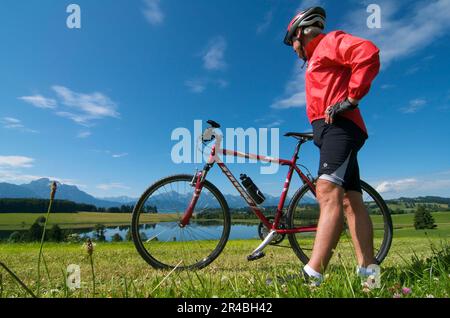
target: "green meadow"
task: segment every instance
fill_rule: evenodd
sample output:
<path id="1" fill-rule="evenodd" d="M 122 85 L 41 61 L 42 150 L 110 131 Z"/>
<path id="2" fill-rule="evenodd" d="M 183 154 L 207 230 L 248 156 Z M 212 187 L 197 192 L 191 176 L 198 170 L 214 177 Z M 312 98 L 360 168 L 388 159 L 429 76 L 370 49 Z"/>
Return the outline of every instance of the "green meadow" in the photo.
<path id="1" fill-rule="evenodd" d="M 267 256 L 255 262 L 248 262 L 245 257 L 259 244 L 258 240 L 230 240 L 221 255 L 204 270 L 177 272 L 155 270 L 142 259 L 131 242 L 113 243 L 97 243 L 92 254 L 92 262 L 83 245 L 74 243 L 45 243 L 43 251 L 44 261 L 41 270 L 39 296 L 49 298 L 74 297 L 146 297 L 155 298 L 172 297 L 195 298 L 202 297 L 241 298 L 277 297 L 286 298 L 309 297 L 336 297 L 355 298 L 377 297 L 390 298 L 394 297 L 409 298 L 439 297 L 448 298 L 450 293 L 450 212 L 432 213 L 438 229 L 416 231 L 413 227 L 413 214 L 393 215 L 394 239 L 389 255 L 381 267 L 381 287 L 372 289 L 364 288 L 355 273 L 356 264 L 349 241 L 341 243 L 346 248 L 335 254 L 326 275 L 325 283 L 317 288 L 309 287 L 299 277 L 289 280 L 279 279 L 299 272 L 301 264 L 285 240 L 280 246 L 269 246 L 266 250 Z M 39 252 L 39 243 L 0 243 L 0 261 L 13 271 L 33 293 L 37 294 L 37 263 Z M 130 214 L 79 213 L 71 215 L 51 214 L 50 224 L 55 223 L 68 228 L 99 223 L 118 225 L 129 225 Z M 31 297 L 4 269 L 0 267 L 0 297 Z M 14 229 L 14 222 L 31 224 L 39 215 L 0 215 L 3 229 Z M 67 268 L 72 263 L 81 267 L 81 289 L 70 290 L 66 284 Z M 182 244 L 189 249 L 189 243 L 173 242 L 165 248 L 175 250 Z"/>

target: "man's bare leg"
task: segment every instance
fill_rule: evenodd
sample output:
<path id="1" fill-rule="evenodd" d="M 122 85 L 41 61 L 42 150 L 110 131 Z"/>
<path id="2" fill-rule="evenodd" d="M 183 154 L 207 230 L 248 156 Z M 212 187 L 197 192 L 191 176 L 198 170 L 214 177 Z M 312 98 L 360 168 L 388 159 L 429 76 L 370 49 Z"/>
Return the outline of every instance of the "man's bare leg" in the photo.
<path id="1" fill-rule="evenodd" d="M 317 196 L 320 207 L 320 217 L 313 250 L 312 255 L 308 264 L 312 269 L 319 273 L 323 273 L 327 266 L 331 258 L 333 250 L 338 243 L 343 226 L 343 205 L 344 191 L 342 187 L 328 181 L 319 179 L 316 186 Z"/>
<path id="2" fill-rule="evenodd" d="M 344 211 L 352 238 L 359 266 L 366 267 L 375 263 L 373 240 L 373 225 L 367 210 L 364 204 L 361 193 L 354 191 L 349 191 L 344 196 Z"/>

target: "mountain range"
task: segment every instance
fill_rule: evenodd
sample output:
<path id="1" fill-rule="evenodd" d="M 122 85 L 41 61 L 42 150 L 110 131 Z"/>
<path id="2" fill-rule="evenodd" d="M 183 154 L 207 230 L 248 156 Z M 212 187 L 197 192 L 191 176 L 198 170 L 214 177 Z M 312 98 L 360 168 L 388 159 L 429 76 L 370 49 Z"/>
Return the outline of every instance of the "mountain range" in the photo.
<path id="1" fill-rule="evenodd" d="M 26 184 L 17 185 L 8 183 L 0 183 L 0 198 L 26 198 L 49 199 L 50 195 L 50 188 L 51 180 L 46 178 L 42 178 Z M 122 198 L 121 200 L 111 200 L 114 198 L 106 199 L 100 199 L 86 193 L 86 192 L 79 190 L 76 186 L 63 184 L 57 182 L 57 190 L 55 195 L 55 199 L 72 201 L 78 203 L 91 204 L 96 206 L 105 208 L 114 207 L 118 207 L 125 203 Z M 133 198 L 129 198 L 128 203 L 134 204 L 135 200 Z"/>
<path id="2" fill-rule="evenodd" d="M 92 204 L 99 208 L 119 207 L 123 205 L 134 205 L 138 199 L 125 196 L 97 198 L 79 189 L 75 186 L 58 183 L 55 199 L 72 201 L 77 203 Z M 50 188 L 51 180 L 46 178 L 42 178 L 26 184 L 17 185 L 8 183 L 0 183 L 0 198 L 27 198 L 48 199 L 50 195 Z M 160 210 L 183 207 L 190 199 L 175 192 L 168 194 L 170 197 L 168 201 L 166 194 L 164 199 L 155 197 L 155 202 L 146 202 L 150 205 L 159 206 Z M 450 204 L 450 199 L 446 198 L 426 196 L 428 197 L 410 198 L 401 198 L 394 200 L 389 200 L 386 202 L 395 201 L 415 203 L 433 202 L 435 203 Z M 238 195 L 225 194 L 224 196 L 230 208 L 241 208 L 246 207 L 245 201 Z M 271 195 L 265 195 L 266 199 L 262 206 L 267 207 L 277 206 L 279 202 L 279 198 Z M 210 195 L 202 195 L 203 206 L 213 207 L 215 201 Z M 303 202 L 314 203 L 313 199 L 307 199 Z M 289 202 L 289 197 L 286 202 Z"/>
<path id="3" fill-rule="evenodd" d="M 72 201 L 77 203 L 92 204 L 98 207 L 106 208 L 113 207 L 119 207 L 122 205 L 134 205 L 138 199 L 125 196 L 97 198 L 77 188 L 76 186 L 57 183 L 57 189 L 55 199 Z M 0 198 L 29 198 L 48 199 L 50 195 L 50 188 L 51 180 L 46 178 L 42 178 L 26 184 L 17 185 L 8 183 L 0 183 Z M 234 195 L 226 194 L 225 198 L 230 208 L 239 208 L 246 207 L 245 201 L 238 195 Z M 265 194 L 266 200 L 262 206 L 277 206 L 280 198 Z M 171 201 L 176 203 L 164 204 L 171 207 L 185 204 L 187 198 L 181 198 L 180 195 L 175 194 Z M 213 202 L 211 198 L 205 197 L 206 202 Z"/>

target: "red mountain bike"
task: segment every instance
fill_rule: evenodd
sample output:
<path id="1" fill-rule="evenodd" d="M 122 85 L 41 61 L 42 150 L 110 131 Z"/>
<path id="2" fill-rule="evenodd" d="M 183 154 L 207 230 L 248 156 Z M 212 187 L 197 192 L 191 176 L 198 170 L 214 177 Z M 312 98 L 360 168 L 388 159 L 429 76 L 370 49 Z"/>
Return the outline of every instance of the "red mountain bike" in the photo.
<path id="1" fill-rule="evenodd" d="M 202 142 L 206 144 L 216 141 L 212 147 L 209 159 L 202 170 L 194 175 L 177 175 L 168 177 L 158 181 L 147 189 L 135 206 L 132 216 L 132 237 L 139 254 L 155 269 L 197 269 L 204 268 L 216 259 L 223 250 L 229 238 L 231 223 L 230 210 L 223 194 L 210 182 L 205 178 L 216 163 L 231 182 L 256 216 L 261 220 L 260 231 L 263 241 L 247 258 L 251 261 L 264 257 L 263 249 L 270 244 L 279 243 L 287 234 L 291 246 L 297 257 L 307 265 L 311 253 L 320 212 L 315 196 L 315 179 L 304 174 L 297 163 L 301 145 L 313 139 L 312 133 L 289 133 L 284 136 L 296 138 L 297 142 L 292 160 L 279 159 L 227 150 L 219 147 L 222 136 L 214 130 L 221 126 L 213 121 L 208 121 L 209 126 L 202 136 Z M 256 199 L 244 189 L 219 157 L 218 153 L 228 156 L 240 157 L 287 166 L 289 169 L 276 212 L 273 218 L 265 216 L 262 207 L 258 206 Z M 389 209 L 380 195 L 370 186 L 362 180 L 363 198 L 374 227 L 374 244 L 376 259 L 379 264 L 384 260 L 390 248 L 393 235 L 393 228 Z M 284 214 L 284 207 L 295 170 L 304 185 L 294 194 Z M 341 248 L 341 242 L 336 249 Z M 347 235 L 345 229 L 343 235 Z"/>

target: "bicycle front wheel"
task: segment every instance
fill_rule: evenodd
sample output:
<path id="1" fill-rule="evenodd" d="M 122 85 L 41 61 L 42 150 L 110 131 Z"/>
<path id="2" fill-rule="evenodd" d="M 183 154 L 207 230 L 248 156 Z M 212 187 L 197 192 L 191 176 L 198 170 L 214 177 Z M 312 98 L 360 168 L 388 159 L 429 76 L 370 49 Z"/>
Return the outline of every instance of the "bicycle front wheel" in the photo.
<path id="1" fill-rule="evenodd" d="M 364 205 L 372 223 L 374 232 L 374 253 L 377 264 L 381 264 L 387 255 L 391 245 L 393 236 L 393 227 L 390 212 L 386 204 L 380 195 L 369 185 L 361 180 Z M 320 214 L 319 204 L 309 187 L 306 185 L 299 189 L 292 199 L 288 209 L 287 220 L 288 228 L 311 227 L 317 226 Z M 298 233 L 289 235 L 289 240 L 294 251 L 297 256 L 304 264 L 308 263 L 313 249 L 315 237 L 315 232 L 309 232 L 307 233 Z M 345 222 L 341 238 L 334 252 L 346 258 L 350 256 L 356 257 L 354 250 L 350 232 Z"/>
<path id="2" fill-rule="evenodd" d="M 178 269 L 183 270 L 204 268 L 217 258 L 222 251 L 228 239 L 230 231 L 230 215 L 228 206 L 222 194 L 213 184 L 205 180 L 203 189 L 195 207 L 193 215 L 189 223 L 185 227 L 180 226 L 180 221 L 194 196 L 195 188 L 191 183 L 195 176 L 189 175 L 177 175 L 160 180 L 150 187 L 140 198 L 133 211 L 131 228 L 133 241 L 140 255 L 153 267 L 157 269 Z"/>

